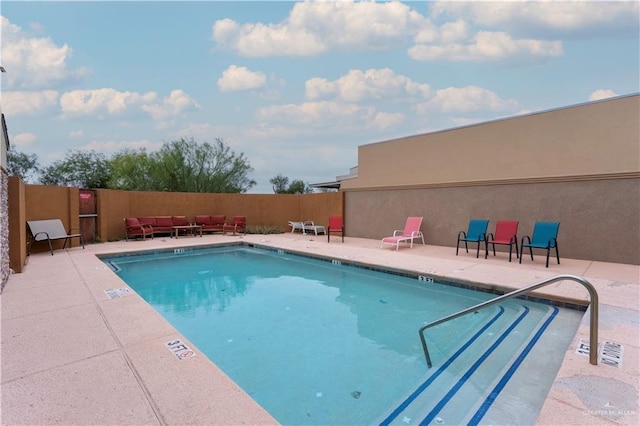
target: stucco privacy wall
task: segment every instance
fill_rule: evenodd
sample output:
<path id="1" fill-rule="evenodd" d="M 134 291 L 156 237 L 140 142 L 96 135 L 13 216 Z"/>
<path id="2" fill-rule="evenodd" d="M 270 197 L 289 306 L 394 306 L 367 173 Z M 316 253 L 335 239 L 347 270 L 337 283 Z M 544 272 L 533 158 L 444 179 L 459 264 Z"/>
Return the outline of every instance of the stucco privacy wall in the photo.
<path id="1" fill-rule="evenodd" d="M 640 174 L 640 142 L 639 137 L 640 95 L 632 95 L 580 105 L 427 134 L 360 146 L 358 150 L 358 177 L 341 182 L 343 190 L 400 187 L 412 185 L 467 184 L 498 181 L 506 183 L 533 179 L 570 178 L 587 178 L 612 175 Z"/>
<path id="2" fill-rule="evenodd" d="M 120 239 L 124 238 L 123 217 L 138 217 L 150 215 L 185 215 L 192 219 L 197 215 L 207 214 L 212 215 L 225 215 L 229 221 L 235 215 L 247 216 L 247 225 L 275 226 L 289 231 L 288 220 L 312 220 L 316 223 L 325 225 L 330 214 L 343 215 L 343 193 L 295 194 L 208 194 L 97 190 L 99 234 L 103 241 Z"/>
<path id="3" fill-rule="evenodd" d="M 312 220 L 318 224 L 326 225 L 329 215 L 343 215 L 343 193 L 299 194 L 214 194 L 122 191 L 100 189 L 96 191 L 98 216 L 96 234 L 103 241 L 124 239 L 124 217 L 154 215 L 185 215 L 192 219 L 199 214 L 224 214 L 229 220 L 235 215 L 247 216 L 248 225 L 274 226 L 289 230 L 288 220 Z M 26 221 L 43 219 L 60 218 L 67 229 L 72 228 L 79 229 L 79 188 L 36 185 L 26 185 L 17 178 L 11 176 L 9 192 L 10 204 L 9 222 L 11 267 L 17 272 L 21 272 L 26 260 L 26 243 L 28 236 L 26 229 Z M 34 252 L 49 250 L 45 244 L 40 244 L 33 247 Z M 79 243 L 78 239 L 72 239 L 69 244 L 76 247 Z M 58 248 L 63 244 L 59 241 L 54 243 Z"/>
<path id="4" fill-rule="evenodd" d="M 577 182 L 542 183 L 400 190 L 366 191 L 353 191 L 345 194 L 345 217 L 348 235 L 376 239 L 392 234 L 394 229 L 402 229 L 407 216 L 424 216 L 422 229 L 427 244 L 455 247 L 459 230 L 466 230 L 469 220 L 473 218 L 490 218 L 489 232 L 494 232 L 496 220 L 519 220 L 519 244 L 521 236 L 530 235 L 535 221 L 560 221 L 558 243 L 561 257 L 633 264 L 640 264 L 640 225 L 638 217 L 638 201 L 640 197 L 640 179 L 624 179 Z M 534 251 L 534 256 L 544 255 L 544 251 Z M 498 246 L 496 251 L 505 251 Z"/>
<path id="5" fill-rule="evenodd" d="M 640 265 L 640 96 L 634 95 L 461 128 L 359 147 L 358 177 L 344 181 L 347 233 L 354 237 L 380 238 L 403 226 L 407 215 L 424 216 L 423 231 L 428 244 L 455 246 L 458 232 L 465 229 L 471 217 L 491 219 L 489 230 L 493 230 L 498 219 L 520 220 L 519 236 L 530 235 L 535 220 L 561 222 L 559 236 L 560 256 Z"/>
<path id="6" fill-rule="evenodd" d="M 11 269 L 17 273 L 21 273 L 26 259 L 26 237 L 27 233 L 26 229 L 25 200 L 25 184 L 17 177 L 9 177 L 8 190 L 9 198 L 8 202 L 9 212 L 9 257 Z"/>

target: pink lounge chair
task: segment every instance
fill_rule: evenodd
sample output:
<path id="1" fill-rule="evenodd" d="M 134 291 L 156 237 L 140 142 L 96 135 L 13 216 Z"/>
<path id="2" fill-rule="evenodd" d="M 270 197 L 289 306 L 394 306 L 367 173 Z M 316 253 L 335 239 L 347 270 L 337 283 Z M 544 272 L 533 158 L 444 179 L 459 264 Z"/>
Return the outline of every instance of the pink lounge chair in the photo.
<path id="1" fill-rule="evenodd" d="M 413 240 L 420 237 L 424 246 L 424 241 L 423 234 L 420 229 L 423 217 L 408 217 L 405 224 L 404 230 L 395 230 L 392 236 L 383 238 L 381 241 L 381 248 L 385 244 L 396 244 L 396 250 L 398 250 L 400 242 L 405 242 L 410 241 L 410 247 L 413 248 Z"/>

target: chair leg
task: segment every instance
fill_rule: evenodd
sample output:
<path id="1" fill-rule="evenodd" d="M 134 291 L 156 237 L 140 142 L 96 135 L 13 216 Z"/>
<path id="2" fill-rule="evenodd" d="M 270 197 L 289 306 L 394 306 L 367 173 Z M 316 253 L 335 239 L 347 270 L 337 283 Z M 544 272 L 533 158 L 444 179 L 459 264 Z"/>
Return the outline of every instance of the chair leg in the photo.
<path id="1" fill-rule="evenodd" d="M 466 240 L 464 241 L 465 245 L 466 253 L 470 252 L 468 250 L 468 244 Z"/>
<path id="2" fill-rule="evenodd" d="M 458 256 L 459 246 L 459 244 L 460 240 L 458 239 L 457 243 L 456 252 L 456 256 Z"/>
<path id="3" fill-rule="evenodd" d="M 522 242 L 520 249 L 519 263 L 521 264 L 522 263 L 523 251 L 524 247 L 523 243 L 525 242 Z"/>
<path id="4" fill-rule="evenodd" d="M 516 250 L 515 250 L 517 258 L 519 258 L 518 252 L 518 248 L 517 239 L 515 241 L 515 246 Z"/>
<path id="5" fill-rule="evenodd" d="M 532 262 L 534 260 L 533 255 L 532 248 L 530 245 L 529 249 Z"/>
<path id="6" fill-rule="evenodd" d="M 550 247 L 547 247 L 546 262 L 546 266 L 548 269 L 549 263 Z"/>
<path id="7" fill-rule="evenodd" d="M 512 244 L 509 244 L 509 262 L 513 261 L 512 260 Z M 517 254 L 517 247 L 516 249 L 516 256 Z"/>
<path id="8" fill-rule="evenodd" d="M 478 240 L 477 245 L 477 254 L 476 258 L 479 258 L 480 240 L 479 242 Z"/>
<path id="9" fill-rule="evenodd" d="M 555 250 L 556 248 L 556 255 L 558 264 L 560 264 L 559 254 L 558 250 L 558 246 L 556 242 Z"/>
<path id="10" fill-rule="evenodd" d="M 47 240 L 51 253 L 52 257 L 54 255 L 52 247 L 51 240 L 47 239 Z"/>

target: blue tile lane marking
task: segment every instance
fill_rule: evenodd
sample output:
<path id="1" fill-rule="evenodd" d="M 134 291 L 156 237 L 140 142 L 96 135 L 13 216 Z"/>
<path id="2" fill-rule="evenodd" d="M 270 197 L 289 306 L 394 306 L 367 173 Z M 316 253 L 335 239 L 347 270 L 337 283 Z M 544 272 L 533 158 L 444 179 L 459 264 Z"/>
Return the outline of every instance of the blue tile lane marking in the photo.
<path id="1" fill-rule="evenodd" d="M 117 273 L 120 272 L 121 268 L 113 261 L 109 260 L 107 263 L 107 264 L 112 270 L 112 271 Z"/>
<path id="2" fill-rule="evenodd" d="M 488 357 L 525 317 L 529 312 L 529 308 L 525 306 L 525 310 L 501 335 L 478 359 L 436 405 L 420 423 L 421 426 L 429 424 L 471 376 Z"/>
<path id="3" fill-rule="evenodd" d="M 559 312 L 558 307 L 553 307 L 553 312 L 539 329 L 504 375 L 485 400 L 469 422 L 468 425 L 478 425 L 480 421 L 486 413 L 517 369 L 532 349 L 553 320 Z"/>
<path id="4" fill-rule="evenodd" d="M 438 376 L 445 371 L 448 366 L 458 357 L 478 338 L 504 313 L 505 310 L 501 305 L 497 314 L 474 335 L 457 351 L 424 382 L 403 402 L 385 419 L 381 422 L 381 426 L 385 425 L 389 425 L 391 421 L 395 419 L 400 413 L 406 409 L 408 405 L 416 399 Z"/>

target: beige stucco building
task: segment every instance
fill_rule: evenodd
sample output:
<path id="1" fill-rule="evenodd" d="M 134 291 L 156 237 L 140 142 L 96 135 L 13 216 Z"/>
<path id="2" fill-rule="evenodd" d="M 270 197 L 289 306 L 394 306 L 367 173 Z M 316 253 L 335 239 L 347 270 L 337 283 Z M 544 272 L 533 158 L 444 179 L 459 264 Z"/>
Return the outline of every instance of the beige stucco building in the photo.
<path id="1" fill-rule="evenodd" d="M 498 219 L 520 220 L 519 237 L 530 235 L 535 221 L 560 221 L 558 244 L 561 257 L 640 264 L 640 94 L 614 98 L 452 129 L 359 146 L 357 174 L 341 180 L 341 190 L 345 192 L 345 218 L 348 236 L 380 238 L 403 226 L 407 216 L 424 216 L 422 228 L 428 244 L 455 246 L 458 231 L 465 230 L 471 218 L 490 218 L 489 231 L 493 230 Z"/>

